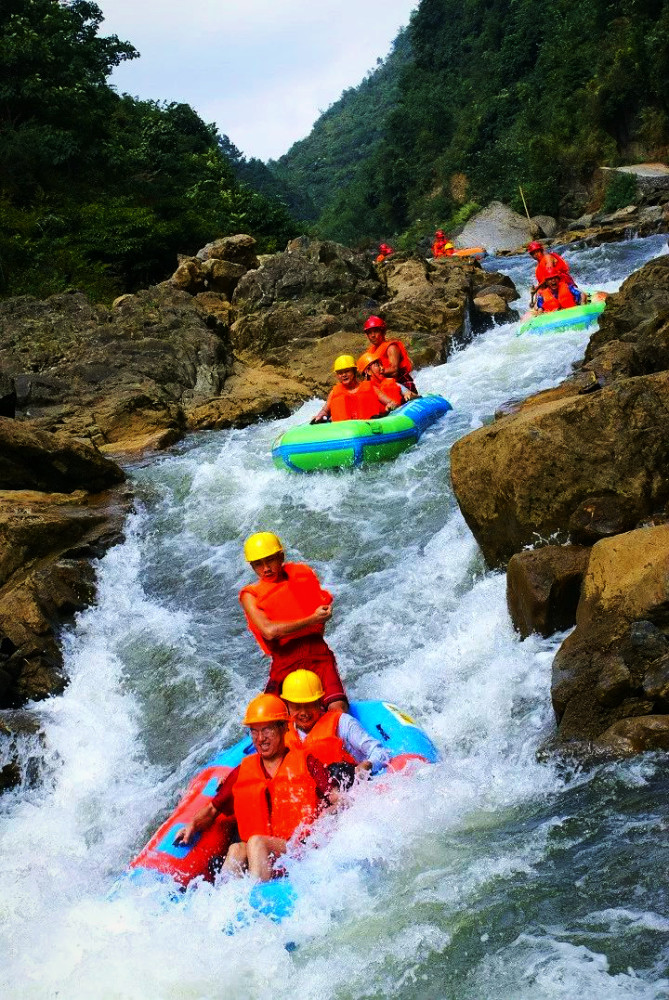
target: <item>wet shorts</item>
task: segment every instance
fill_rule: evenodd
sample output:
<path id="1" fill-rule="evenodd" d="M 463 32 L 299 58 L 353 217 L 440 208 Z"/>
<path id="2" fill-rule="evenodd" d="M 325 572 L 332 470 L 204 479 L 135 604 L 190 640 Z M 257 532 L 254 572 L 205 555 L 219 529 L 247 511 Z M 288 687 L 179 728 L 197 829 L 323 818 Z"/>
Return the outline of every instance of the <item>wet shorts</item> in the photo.
<path id="1" fill-rule="evenodd" d="M 327 706 L 333 701 L 346 699 L 343 683 L 339 675 L 334 655 L 321 636 L 314 635 L 297 638 L 283 645 L 273 656 L 270 668 L 270 676 L 264 692 L 280 695 L 282 684 L 286 677 L 295 670 L 302 669 L 310 670 L 317 674 L 323 684 L 324 692 L 323 702 Z"/>

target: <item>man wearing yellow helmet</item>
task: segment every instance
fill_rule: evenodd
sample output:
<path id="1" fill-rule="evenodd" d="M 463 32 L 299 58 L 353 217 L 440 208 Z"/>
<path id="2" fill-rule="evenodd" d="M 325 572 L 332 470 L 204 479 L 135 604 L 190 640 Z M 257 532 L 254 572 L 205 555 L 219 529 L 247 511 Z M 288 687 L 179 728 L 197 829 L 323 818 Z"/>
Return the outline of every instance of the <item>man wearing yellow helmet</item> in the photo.
<path id="1" fill-rule="evenodd" d="M 285 743 L 290 747 L 310 750 L 326 766 L 348 763 L 354 765 L 356 771 L 378 771 L 386 767 L 390 760 L 390 755 L 380 742 L 368 734 L 360 724 L 349 714 L 338 711 L 326 711 L 323 701 L 323 687 L 319 678 L 313 671 L 302 669 L 290 673 L 282 684 L 281 697 L 287 706 L 290 718 L 290 725 Z"/>
<path id="2" fill-rule="evenodd" d="M 354 419 L 371 419 L 384 415 L 397 405 L 389 396 L 369 382 L 359 377 L 355 360 L 352 355 L 341 355 L 334 360 L 333 369 L 338 383 L 331 391 L 323 407 L 310 422 L 314 425 L 331 419 L 333 422 Z"/>
<path id="3" fill-rule="evenodd" d="M 296 834 L 302 838 L 308 835 L 309 827 L 323 806 L 336 799 L 335 786 L 326 769 L 314 754 L 300 747 L 287 747 L 288 712 L 280 697 L 261 693 L 250 702 L 245 713 L 244 724 L 248 726 L 256 753 L 244 757 L 240 765 L 231 772 L 219 787 L 215 795 L 174 838 L 176 844 L 189 844 L 195 835 L 207 829 L 221 813 L 236 820 L 240 840 L 230 845 L 223 867 L 234 874 L 240 875 L 246 870 L 263 882 L 273 878 L 275 861 L 286 852 L 288 841 Z"/>
<path id="4" fill-rule="evenodd" d="M 306 668 L 315 672 L 323 684 L 325 705 L 328 709 L 347 711 L 348 703 L 334 655 L 323 638 L 325 625 L 332 615 L 332 595 L 322 588 L 314 571 L 307 564 L 286 562 L 281 540 L 272 532 L 260 532 L 248 537 L 244 547 L 244 554 L 259 581 L 241 588 L 239 596 L 249 628 L 261 648 L 271 659 L 269 676 L 266 692 L 278 695 L 285 678 L 294 670 Z"/>

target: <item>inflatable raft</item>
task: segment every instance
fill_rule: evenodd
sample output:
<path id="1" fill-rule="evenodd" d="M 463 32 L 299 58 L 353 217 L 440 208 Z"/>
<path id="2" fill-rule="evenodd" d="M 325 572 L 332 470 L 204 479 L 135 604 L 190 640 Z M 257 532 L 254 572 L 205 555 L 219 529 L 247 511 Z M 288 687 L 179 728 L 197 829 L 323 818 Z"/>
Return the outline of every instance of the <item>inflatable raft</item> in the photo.
<path id="1" fill-rule="evenodd" d="M 606 305 L 606 301 L 593 301 L 587 304 L 537 315 L 522 321 L 517 334 L 532 333 L 540 334 L 557 332 L 567 330 L 585 330 L 596 323 L 599 316 L 604 310 Z"/>
<path id="2" fill-rule="evenodd" d="M 369 420 L 350 420 L 312 425 L 304 424 L 285 431 L 275 441 L 271 451 L 275 467 L 300 472 L 305 472 L 351 466 L 358 466 L 364 462 L 375 462 L 392 459 L 417 442 L 423 432 L 452 408 L 451 404 L 440 395 L 430 394 L 404 404 L 385 417 Z"/>
<path id="3" fill-rule="evenodd" d="M 225 855 L 233 834 L 233 824 L 222 817 L 186 847 L 174 843 L 175 836 L 215 794 L 220 783 L 246 756 L 255 752 L 248 734 L 236 744 L 220 753 L 196 774 L 176 808 L 130 864 L 125 877 L 143 884 L 158 880 L 171 882 L 175 889 L 184 888 L 196 877 L 213 880 L 212 861 Z M 350 712 L 368 732 L 387 746 L 392 755 L 388 770 L 400 771 L 412 762 L 436 762 L 439 758 L 438 752 L 428 736 L 417 726 L 412 718 L 393 705 L 382 701 L 351 702 Z M 291 911 L 295 895 L 288 878 L 256 885 L 250 896 L 251 905 L 258 911 L 279 919 Z"/>

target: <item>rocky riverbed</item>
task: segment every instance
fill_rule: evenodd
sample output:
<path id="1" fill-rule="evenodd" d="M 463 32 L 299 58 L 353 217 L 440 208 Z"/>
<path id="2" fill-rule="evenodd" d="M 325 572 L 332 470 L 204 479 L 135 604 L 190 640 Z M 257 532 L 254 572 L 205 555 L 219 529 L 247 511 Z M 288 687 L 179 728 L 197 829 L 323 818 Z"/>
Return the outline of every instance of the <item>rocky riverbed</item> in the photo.
<path id="1" fill-rule="evenodd" d="M 508 599 L 513 621 L 524 636 L 535 630 L 545 634 L 577 625 L 558 650 L 553 667 L 552 693 L 560 744 L 578 742 L 606 750 L 630 752 L 669 746 L 669 256 L 653 260 L 628 278 L 609 302 L 583 360 L 572 376 L 557 387 L 502 407 L 495 422 L 460 439 L 452 449 L 452 483 L 459 505 L 490 566 L 508 565 Z"/>

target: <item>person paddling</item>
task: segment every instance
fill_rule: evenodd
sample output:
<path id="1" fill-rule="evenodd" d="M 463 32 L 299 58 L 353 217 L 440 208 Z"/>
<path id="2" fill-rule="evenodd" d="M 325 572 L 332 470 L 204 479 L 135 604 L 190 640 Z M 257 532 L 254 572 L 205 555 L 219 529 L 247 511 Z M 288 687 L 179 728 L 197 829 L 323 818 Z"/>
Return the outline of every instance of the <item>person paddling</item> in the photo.
<path id="1" fill-rule="evenodd" d="M 385 376 L 393 378 L 409 389 L 412 393 L 419 394 L 410 373 L 413 369 L 413 365 L 408 355 L 405 345 L 397 338 L 386 339 L 387 324 L 380 316 L 371 315 L 364 324 L 364 331 L 371 346 L 369 352 L 376 358 L 380 360 Z"/>
<path id="2" fill-rule="evenodd" d="M 260 881 L 268 881 L 275 875 L 274 864 L 286 851 L 291 837 L 306 838 L 311 825 L 323 808 L 337 803 L 336 784 L 316 755 L 298 746 L 289 748 L 286 744 L 289 717 L 285 704 L 275 695 L 261 694 L 250 701 L 242 723 L 249 727 L 255 753 L 245 757 L 239 766 L 231 771 L 212 798 L 174 838 L 175 844 L 187 845 L 221 815 L 236 819 L 240 841 L 230 845 L 223 866 L 223 870 L 239 876 L 246 870 Z"/>
<path id="3" fill-rule="evenodd" d="M 449 256 L 453 255 L 455 248 L 449 237 L 445 235 L 444 231 L 438 229 L 435 234 L 434 240 L 432 244 L 432 251 L 433 257 L 437 258 Z"/>
<path id="4" fill-rule="evenodd" d="M 324 704 L 329 709 L 347 711 L 348 703 L 333 653 L 323 638 L 325 626 L 332 616 L 333 595 L 322 588 L 314 571 L 307 564 L 286 562 L 282 542 L 273 532 L 260 532 L 250 536 L 244 544 L 244 555 L 259 580 L 240 589 L 239 597 L 249 628 L 262 650 L 271 658 L 269 678 L 265 689 L 267 693 L 278 694 L 285 678 L 294 670 L 308 668 L 318 675 L 324 687 Z"/>
<path id="5" fill-rule="evenodd" d="M 319 677 L 313 671 L 301 669 L 290 673 L 282 685 L 281 698 L 286 702 L 290 718 L 290 725 L 286 740 L 287 746 L 311 750 L 325 766 L 338 765 L 343 762 L 354 765 L 357 773 L 383 770 L 391 760 L 390 754 L 378 740 L 369 735 L 361 725 L 349 714 L 338 711 L 327 711 L 323 702 L 324 690 Z"/>
<path id="6" fill-rule="evenodd" d="M 374 387 L 370 382 L 359 377 L 354 357 L 350 355 L 341 355 L 334 360 L 333 369 L 338 383 L 331 391 L 323 407 L 311 420 L 310 424 L 317 424 L 331 419 L 333 422 L 356 419 L 372 419 L 382 416 L 394 407 L 393 400 L 383 391 Z"/>

